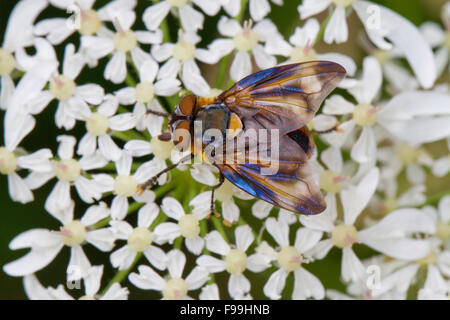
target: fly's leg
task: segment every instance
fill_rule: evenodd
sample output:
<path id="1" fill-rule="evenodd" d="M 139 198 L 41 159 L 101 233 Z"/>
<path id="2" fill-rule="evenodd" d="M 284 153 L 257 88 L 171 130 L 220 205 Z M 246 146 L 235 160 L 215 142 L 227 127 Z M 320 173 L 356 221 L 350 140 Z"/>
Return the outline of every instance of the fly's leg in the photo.
<path id="1" fill-rule="evenodd" d="M 171 165 L 158 173 L 154 176 L 149 179 L 138 187 L 138 193 L 142 195 L 143 192 L 151 188 L 157 181 L 159 177 L 165 173 L 166 173 L 175 168 L 182 163 L 192 159 L 193 155 L 188 155 L 177 162 Z"/>
<path id="2" fill-rule="evenodd" d="M 219 181 L 216 185 L 212 186 L 211 202 L 210 207 L 210 214 L 213 215 L 214 213 L 214 205 L 215 201 L 214 198 L 215 190 L 219 188 L 224 182 L 224 176 L 220 171 Z"/>

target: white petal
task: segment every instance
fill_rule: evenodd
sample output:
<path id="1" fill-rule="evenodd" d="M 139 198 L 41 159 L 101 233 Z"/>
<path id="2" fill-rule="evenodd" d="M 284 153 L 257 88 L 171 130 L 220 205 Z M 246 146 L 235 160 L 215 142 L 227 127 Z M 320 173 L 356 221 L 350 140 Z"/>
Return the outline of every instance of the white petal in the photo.
<path id="1" fill-rule="evenodd" d="M 101 279 L 103 272 L 103 265 L 100 266 L 94 266 L 88 269 L 86 278 L 84 280 L 85 285 L 86 289 L 85 288 L 86 295 L 94 297 L 93 296 L 99 291 L 101 283 Z"/>
<path id="2" fill-rule="evenodd" d="M 323 299 L 325 295 L 325 291 L 323 286 L 319 279 L 311 273 L 305 269 L 300 266 L 294 273 L 295 278 L 293 295 L 292 296 L 293 299 L 305 299 L 311 297 L 319 300 Z"/>
<path id="3" fill-rule="evenodd" d="M 345 114 L 352 113 L 354 109 L 354 105 L 339 95 L 334 95 L 329 98 L 325 100 L 325 103 L 323 108 L 323 112 L 327 114 L 337 115 L 341 115 Z"/>
<path id="4" fill-rule="evenodd" d="M 348 29 L 346 21 L 346 17 L 345 8 L 341 6 L 336 6 L 336 7 L 326 27 L 324 35 L 324 41 L 329 44 L 334 43 L 332 42 L 341 43 L 347 41 L 348 37 Z"/>
<path id="5" fill-rule="evenodd" d="M 378 114 L 380 124 L 389 132 L 399 139 L 409 142 L 415 145 L 438 140 L 450 136 L 450 126 L 446 125 L 450 120 L 450 109 L 446 106 L 450 105 L 450 95 L 433 92 L 429 92 L 413 91 L 398 94 L 387 103 Z"/>
<path id="6" fill-rule="evenodd" d="M 277 62 L 275 57 L 270 55 L 267 53 L 262 45 L 256 45 L 252 50 L 257 66 L 263 69 L 269 68 L 274 66 Z"/>
<path id="7" fill-rule="evenodd" d="M 216 177 L 215 176 L 212 172 L 207 166 L 200 164 L 194 164 L 190 170 L 191 176 L 197 181 L 203 184 L 210 185 L 208 186 L 212 186 L 214 185 L 216 181 Z"/>
<path id="8" fill-rule="evenodd" d="M 49 231 L 44 229 L 33 229 L 20 234 L 11 241 L 9 248 L 13 250 L 30 247 L 34 248 L 24 256 L 3 266 L 4 272 L 11 276 L 21 276 L 34 273 L 48 265 L 56 256 L 64 245 L 58 236 L 56 236 Z"/>
<path id="9" fill-rule="evenodd" d="M 209 93 L 210 88 L 206 81 L 202 76 L 198 67 L 193 59 L 183 62 L 182 72 L 181 77 L 183 82 L 187 89 L 191 90 L 194 93 L 201 96 L 205 96 Z"/>
<path id="10" fill-rule="evenodd" d="M 23 204 L 33 201 L 34 199 L 33 195 L 30 189 L 22 178 L 17 174 L 13 173 L 8 175 L 8 181 L 9 193 L 12 200 L 19 202 Z"/>
<path id="11" fill-rule="evenodd" d="M 224 219 L 231 223 L 235 222 L 238 220 L 239 216 L 239 208 L 232 199 L 226 201 L 222 203 L 222 214 Z"/>
<path id="12" fill-rule="evenodd" d="M 163 199 L 161 207 L 162 211 L 169 217 L 178 221 L 185 213 L 183 208 L 179 201 L 174 198 L 170 197 L 167 197 Z"/>
<path id="13" fill-rule="evenodd" d="M 150 245 L 144 252 L 144 254 L 148 261 L 155 267 L 160 270 L 164 270 L 166 268 L 168 259 L 164 251 L 161 249 L 157 247 Z"/>
<path id="14" fill-rule="evenodd" d="M 131 249 L 128 245 L 126 245 L 121 248 L 115 251 L 111 254 L 110 255 L 110 260 L 112 265 L 120 270 L 125 270 L 129 268 L 133 262 L 136 256 L 136 252 Z"/>
<path id="15" fill-rule="evenodd" d="M 274 206 L 265 201 L 261 200 L 257 200 L 253 205 L 251 211 L 252 209 L 252 214 L 256 217 L 260 219 L 265 219 L 269 214 L 273 207 Z"/>
<path id="16" fill-rule="evenodd" d="M 101 103 L 104 97 L 104 90 L 101 86 L 93 84 L 85 84 L 87 85 L 78 86 L 76 89 L 76 94 L 83 98 L 87 103 L 97 105 Z"/>
<path id="17" fill-rule="evenodd" d="M 367 163 L 376 160 L 376 153 L 377 149 L 376 144 L 374 132 L 371 127 L 363 127 L 362 131 L 358 139 L 353 146 L 351 150 L 351 156 L 354 161 L 361 163 Z"/>
<path id="18" fill-rule="evenodd" d="M 245 252 L 253 242 L 255 239 L 251 229 L 248 225 L 244 225 L 236 228 L 235 231 L 236 244 L 237 248 Z"/>
<path id="19" fill-rule="evenodd" d="M 47 199 L 45 203 L 45 209 L 58 219 L 59 219 L 58 215 L 64 210 L 68 208 L 71 204 L 70 191 L 70 183 L 61 181 L 58 181 L 50 194 Z M 61 221 L 63 224 L 69 221 Z"/>
<path id="20" fill-rule="evenodd" d="M 170 58 L 160 69 L 157 78 L 158 80 L 162 79 L 175 78 L 180 70 L 181 64 L 178 60 L 174 58 Z"/>
<path id="21" fill-rule="evenodd" d="M 305 19 L 318 13 L 323 11 L 324 10 L 330 5 L 331 1 L 329 0 L 304 0 L 301 5 L 298 6 L 298 10 L 302 19 Z"/>
<path id="22" fill-rule="evenodd" d="M 253 272 L 261 272 L 270 267 L 270 264 L 271 260 L 268 256 L 261 254 L 258 253 L 251 255 L 248 257 L 247 264 L 247 269 Z"/>
<path id="23" fill-rule="evenodd" d="M 299 228 L 296 233 L 295 248 L 301 253 L 303 253 L 309 250 L 319 242 L 319 241 L 322 237 L 322 233 L 321 231 L 317 231 L 306 228 Z"/>
<path id="24" fill-rule="evenodd" d="M 111 218 L 115 220 L 122 220 L 126 217 L 128 208 L 129 205 L 128 200 L 126 197 L 117 195 L 114 198 L 111 205 Z"/>
<path id="25" fill-rule="evenodd" d="M 204 12 L 210 16 L 215 16 L 218 12 L 220 9 L 220 2 L 217 0 L 192 0 L 193 4 L 194 3 L 201 8 Z"/>
<path id="26" fill-rule="evenodd" d="M 342 255 L 341 274 L 344 281 L 347 282 L 353 281 L 354 282 L 361 281 L 365 273 L 365 270 L 363 265 L 359 259 L 350 247 L 344 247 Z"/>
<path id="27" fill-rule="evenodd" d="M 185 280 L 187 285 L 188 290 L 194 290 L 198 289 L 209 280 L 209 275 L 204 268 L 199 267 L 195 267 L 186 278 Z"/>
<path id="28" fill-rule="evenodd" d="M 287 276 L 287 272 L 283 269 L 279 269 L 272 274 L 265 285 L 263 290 L 265 295 L 271 299 L 275 300 L 279 300 L 281 297 L 281 293 L 284 288 Z"/>
<path id="29" fill-rule="evenodd" d="M 71 247 L 70 259 L 68 264 L 67 273 L 67 281 L 75 281 L 80 280 L 86 276 L 89 269 L 91 265 L 81 246 L 80 245 Z"/>
<path id="30" fill-rule="evenodd" d="M 342 203 L 344 210 L 344 218 L 345 224 L 353 225 L 359 215 L 366 206 L 374 193 L 378 184 L 379 178 L 379 168 L 372 168 L 361 180 L 357 186 L 352 186 L 347 189 L 341 190 L 341 197 Z"/>
<path id="31" fill-rule="evenodd" d="M 243 275 L 242 274 L 238 275 L 231 274 L 230 277 L 228 284 L 228 290 L 232 298 L 240 298 L 246 294 L 250 291 L 250 283 L 248 279 Z"/>
<path id="32" fill-rule="evenodd" d="M 144 12 L 143 16 L 142 18 L 144 22 L 147 29 L 152 30 L 156 30 L 159 26 L 164 18 L 166 17 L 169 12 L 171 7 L 169 3 L 165 1 L 158 3 L 148 7 Z"/>
<path id="33" fill-rule="evenodd" d="M 181 235 L 180 231 L 180 227 L 176 223 L 170 222 L 159 223 L 155 228 L 154 233 L 157 237 L 156 241 L 159 243 L 166 242 L 172 243 L 175 239 Z"/>
<path id="34" fill-rule="evenodd" d="M 270 218 L 266 220 L 266 224 L 267 230 L 278 244 L 279 244 L 280 247 L 284 247 L 289 246 L 289 227 L 288 225 L 275 220 L 274 218 Z"/>
<path id="35" fill-rule="evenodd" d="M 172 56 L 174 45 L 175 44 L 169 43 L 162 43 L 164 44 L 152 46 L 152 48 L 151 52 L 156 61 L 160 62 L 164 61 L 168 59 Z"/>
<path id="36" fill-rule="evenodd" d="M 364 104 L 371 104 L 374 99 L 377 95 L 380 90 L 382 82 L 382 72 L 380 64 L 376 58 L 369 56 L 364 59 L 363 64 L 363 73 L 362 78 L 354 88 L 350 88 L 349 91 L 356 98 L 359 103 Z"/>
<path id="37" fill-rule="evenodd" d="M 206 247 L 209 251 L 225 256 L 227 255 L 231 248 L 230 247 L 223 238 L 221 234 L 217 231 L 213 231 L 206 235 L 205 239 L 206 243 Z"/>
<path id="38" fill-rule="evenodd" d="M 105 69 L 104 75 L 105 79 L 109 80 L 116 84 L 120 84 L 121 83 L 125 80 L 127 71 L 126 64 L 126 57 L 125 53 L 121 52 L 115 52 L 113 56 L 109 61 Z"/>
<path id="39" fill-rule="evenodd" d="M 192 253 L 196 255 L 199 255 L 202 251 L 204 247 L 205 243 L 205 240 L 202 238 L 198 236 L 197 237 L 191 238 L 186 238 L 185 240 L 185 244 L 188 250 Z"/>
<path id="40" fill-rule="evenodd" d="M 129 277 L 130 282 L 134 284 L 138 288 L 146 290 L 155 290 L 162 291 L 166 285 L 166 281 L 153 270 L 147 266 L 142 265 L 138 267 L 139 274 L 135 273 L 131 273 Z"/>
<path id="41" fill-rule="evenodd" d="M 186 261 L 186 258 L 184 254 L 179 250 L 173 250 L 168 253 L 168 269 L 169 273 L 172 278 L 181 278 Z"/>
<path id="42" fill-rule="evenodd" d="M 230 74 L 231 78 L 235 81 L 238 81 L 244 77 L 250 74 L 252 68 L 249 54 L 246 52 L 238 51 L 236 53 L 231 66 L 230 70 Z"/>
<path id="43" fill-rule="evenodd" d="M 175 79 L 164 79 L 156 82 L 154 85 L 155 94 L 162 96 L 170 96 L 178 92 L 180 89 L 181 82 L 179 80 Z"/>
<path id="44" fill-rule="evenodd" d="M 204 268 L 210 273 L 215 273 L 224 271 L 226 267 L 225 262 L 225 261 L 216 258 L 211 256 L 205 255 L 201 255 L 196 261 L 196 263 L 200 266 Z"/>
<path id="45" fill-rule="evenodd" d="M 189 31 L 197 31 L 197 30 L 202 28 L 203 27 L 204 17 L 202 14 L 194 9 L 189 5 L 185 5 L 179 8 L 179 10 L 180 20 L 184 30 Z"/>
<path id="46" fill-rule="evenodd" d="M 147 155 L 151 153 L 151 150 L 150 143 L 146 141 L 142 140 L 130 140 L 125 144 L 124 149 L 130 152 L 132 152 L 131 153 L 133 157 L 139 157 Z"/>
<path id="47" fill-rule="evenodd" d="M 233 37 L 242 30 L 242 28 L 238 22 L 236 20 L 228 18 L 224 16 L 222 16 L 219 21 L 218 24 L 218 29 L 221 34 L 225 36 L 232 37 Z"/>
<path id="48" fill-rule="evenodd" d="M 128 152 L 123 152 L 121 158 L 117 161 L 116 162 L 117 173 L 120 175 L 129 175 L 130 173 L 132 162 L 132 157 L 130 153 Z"/>
<path id="49" fill-rule="evenodd" d="M 117 146 L 113 140 L 109 135 L 105 134 L 98 137 L 98 141 L 99 149 L 102 155 L 106 158 L 113 161 L 117 161 L 121 158 L 122 154 L 122 150 Z"/>
<path id="50" fill-rule="evenodd" d="M 267 0 L 250 0 L 249 7 L 250 14 L 253 20 L 258 21 L 265 17 L 270 11 L 270 5 Z"/>

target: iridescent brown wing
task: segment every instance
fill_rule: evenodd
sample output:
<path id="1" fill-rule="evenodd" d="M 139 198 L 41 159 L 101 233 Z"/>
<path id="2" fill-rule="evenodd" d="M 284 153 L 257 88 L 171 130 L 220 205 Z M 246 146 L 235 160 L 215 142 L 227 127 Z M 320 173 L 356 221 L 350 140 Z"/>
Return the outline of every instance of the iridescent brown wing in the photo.
<path id="1" fill-rule="evenodd" d="M 251 156 L 252 148 L 265 152 L 274 150 L 273 146 L 263 143 L 259 143 L 245 151 L 246 159 L 228 158 L 224 161 L 216 161 L 215 164 L 228 180 L 238 187 L 252 195 L 274 205 L 296 213 L 305 214 L 317 214 L 325 210 L 326 204 L 320 191 L 309 172 L 307 162 L 311 152 L 312 144 L 308 131 L 303 128 L 287 135 L 279 137 L 279 155 L 269 154 L 270 163 L 258 161 Z M 241 152 L 237 149 L 236 153 Z"/>
<path id="2" fill-rule="evenodd" d="M 336 88 L 337 84 L 343 79 L 346 73 L 344 68 L 338 64 L 326 61 L 314 61 L 280 66 L 260 71 L 237 82 L 234 86 L 217 97 L 216 102 L 225 104 L 242 119 L 252 117 L 268 129 L 279 128 L 281 134 L 285 134 L 301 127 L 310 121 L 319 108 L 322 102 L 329 93 Z"/>

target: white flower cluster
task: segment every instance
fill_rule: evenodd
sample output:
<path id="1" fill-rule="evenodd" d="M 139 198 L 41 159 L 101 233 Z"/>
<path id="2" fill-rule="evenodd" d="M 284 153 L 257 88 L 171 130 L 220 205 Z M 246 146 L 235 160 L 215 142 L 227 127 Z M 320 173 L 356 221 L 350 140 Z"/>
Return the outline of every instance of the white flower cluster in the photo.
<path id="1" fill-rule="evenodd" d="M 450 87 L 436 79 L 448 79 L 450 68 L 450 2 L 442 7 L 442 24 L 426 23 L 419 28 L 392 10 L 365 0 L 304 0 L 298 7 L 299 19 L 293 34 L 286 39 L 269 16 L 273 4 L 283 6 L 283 0 L 168 0 L 140 3 L 136 0 L 113 0 L 101 7 L 93 0 L 19 0 L 11 13 L 0 49 L 0 106 L 4 124 L 4 145 L 0 147 L 0 174 L 7 176 L 10 199 L 25 204 L 34 200 L 33 191 L 48 183 L 55 184 L 45 203 L 45 210 L 62 224 L 58 230 L 32 229 L 17 235 L 9 244 L 11 250 L 30 248 L 24 256 L 3 266 L 9 276 L 23 277 L 25 291 L 30 299 L 127 299 L 130 293 L 139 289 L 157 291 L 163 299 L 271 298 L 313 299 L 448 299 L 450 295 L 450 195 L 448 175 L 450 171 Z M 158 184 L 141 195 L 135 193 L 139 185 L 176 161 L 172 143 L 156 138 L 168 128 L 164 119 L 146 111 L 171 112 L 182 96 L 189 92 L 209 98 L 250 73 L 279 64 L 325 59 L 339 63 L 348 71 L 338 90 L 326 100 L 319 114 L 307 125 L 313 131 L 331 131 L 317 137 L 318 149 L 311 160 L 316 180 L 324 194 L 328 209 L 316 216 L 299 216 L 259 200 L 254 199 L 227 181 L 215 192 L 218 213 L 210 216 L 211 187 L 218 182 L 216 169 L 204 164 L 184 165 L 158 178 Z M 367 52 L 360 70 L 352 58 L 341 53 L 314 49 L 321 40 L 328 44 L 348 42 L 349 34 L 346 19 L 351 14 L 357 16 L 364 27 L 362 46 Z M 39 135 L 35 127 L 45 109 L 54 108 L 54 125 L 64 133 L 56 137 L 58 150 L 46 149 L 46 141 L 31 151 L 19 146 L 28 136 Z M 342 251 L 340 273 L 347 292 L 332 291 L 314 271 L 315 261 L 327 261 L 330 250 Z M 54 277 L 64 284 L 54 288 L 40 284 L 36 273 L 49 265 L 61 251 L 71 249 L 67 269 Z M 429 196 L 427 180 L 444 181 L 437 197 Z M 105 263 L 93 266 L 85 252 L 98 250 Z M 61 10 L 57 18 L 39 18 L 50 6 Z M 118 273 L 109 284 L 101 280 L 105 267 Z M 82 74 L 91 70 L 100 75 L 98 83 L 89 83 Z M 219 287 L 214 278 L 220 273 L 228 278 L 227 287 Z M 84 282 L 84 292 L 68 289 L 67 283 Z M 372 251 L 370 258 L 361 260 L 357 255 L 361 248 Z M 330 15 L 321 23 L 313 16 L 327 9 Z M 209 31 L 204 27 L 216 16 L 217 28 Z M 217 38 L 207 45 L 202 38 L 206 32 Z M 77 137 L 74 128 L 81 123 L 86 133 Z M 252 289 L 265 278 L 262 293 Z M 290 280 L 293 293 L 283 291 Z M 252 215 L 242 216 L 239 211 L 251 211 Z M 444 153 L 434 153 L 436 143 Z"/>

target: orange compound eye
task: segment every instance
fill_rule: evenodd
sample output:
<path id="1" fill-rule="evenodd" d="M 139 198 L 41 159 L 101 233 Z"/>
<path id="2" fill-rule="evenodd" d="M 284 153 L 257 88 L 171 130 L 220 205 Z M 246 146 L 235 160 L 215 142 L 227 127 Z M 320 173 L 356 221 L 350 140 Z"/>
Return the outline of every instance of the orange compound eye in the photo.
<path id="1" fill-rule="evenodd" d="M 182 114 L 187 115 L 191 115 L 193 112 L 195 107 L 196 101 L 196 96 L 192 94 L 184 97 L 183 98 L 180 102 L 179 104 L 179 108 Z"/>
<path id="2" fill-rule="evenodd" d="M 191 138 L 190 129 L 190 125 L 189 121 L 183 120 L 179 121 L 174 125 L 175 129 L 173 135 L 173 142 L 177 149 L 183 152 L 187 151 L 190 146 Z"/>

